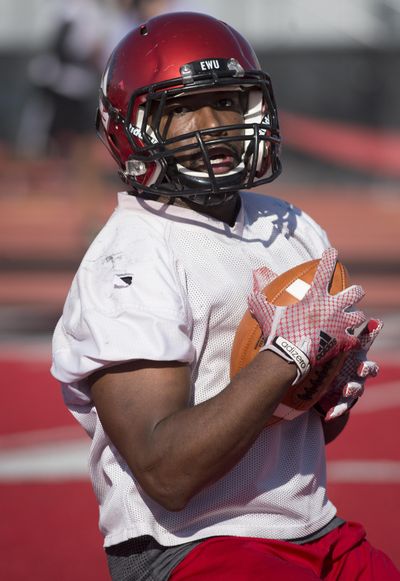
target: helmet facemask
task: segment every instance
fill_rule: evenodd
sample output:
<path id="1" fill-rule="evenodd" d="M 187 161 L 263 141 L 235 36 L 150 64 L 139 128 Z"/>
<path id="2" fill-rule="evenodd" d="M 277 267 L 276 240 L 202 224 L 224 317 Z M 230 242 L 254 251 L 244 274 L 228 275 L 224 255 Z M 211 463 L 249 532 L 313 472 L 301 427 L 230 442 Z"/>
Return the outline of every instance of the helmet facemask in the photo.
<path id="1" fill-rule="evenodd" d="M 280 140 L 276 108 L 268 75 L 258 70 L 244 72 L 236 59 L 211 59 L 200 63 L 208 62 L 215 65 L 210 71 L 199 70 L 200 61 L 181 66 L 181 77 L 143 87 L 131 95 L 126 116 L 118 119 L 130 146 L 131 152 L 121 172 L 123 179 L 140 193 L 161 196 L 188 198 L 197 203 L 213 205 L 223 202 L 241 189 L 248 189 L 274 180 L 280 173 L 281 167 L 278 155 Z M 243 102 L 243 121 L 236 124 L 202 129 L 167 138 L 161 127 L 161 121 L 168 101 L 202 93 L 216 92 L 238 92 Z M 234 166 L 224 173 L 214 171 L 216 152 L 229 147 L 236 157 Z M 201 160 L 201 170 L 190 169 L 181 159 L 192 158 Z M 104 104 L 107 108 L 107 98 L 103 95 Z"/>

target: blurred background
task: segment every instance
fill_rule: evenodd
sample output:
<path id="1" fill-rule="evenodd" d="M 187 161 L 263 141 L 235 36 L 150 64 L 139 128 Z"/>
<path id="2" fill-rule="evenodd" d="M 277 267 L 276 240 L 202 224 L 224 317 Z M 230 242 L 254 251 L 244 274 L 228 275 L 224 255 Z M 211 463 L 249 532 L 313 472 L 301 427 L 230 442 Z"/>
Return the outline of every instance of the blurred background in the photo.
<path id="1" fill-rule="evenodd" d="M 7 581 L 42 579 L 101 581 L 108 578 L 97 525 L 97 507 L 86 473 L 87 439 L 64 409 L 56 382 L 49 375 L 51 335 L 73 276 L 85 250 L 115 205 L 115 193 L 124 187 L 116 175 L 116 166 L 95 134 L 94 121 L 100 74 L 113 47 L 130 28 L 158 13 L 179 10 L 202 11 L 218 17 L 234 26 L 253 43 L 263 68 L 272 76 L 283 134 L 283 175 L 261 191 L 289 200 L 307 211 L 326 229 L 353 279 L 365 287 L 364 311 L 383 318 L 386 326 L 372 352 L 381 363 L 381 371 L 353 412 L 352 422 L 340 439 L 328 447 L 330 493 L 343 517 L 364 522 L 371 541 L 388 552 L 400 568 L 399 535 L 400 455 L 398 449 L 400 410 L 400 257 L 400 0 L 285 0 L 218 0 L 67 0 L 0 0 L 0 283 L 0 366 L 3 401 L 0 411 L 0 571 Z"/>

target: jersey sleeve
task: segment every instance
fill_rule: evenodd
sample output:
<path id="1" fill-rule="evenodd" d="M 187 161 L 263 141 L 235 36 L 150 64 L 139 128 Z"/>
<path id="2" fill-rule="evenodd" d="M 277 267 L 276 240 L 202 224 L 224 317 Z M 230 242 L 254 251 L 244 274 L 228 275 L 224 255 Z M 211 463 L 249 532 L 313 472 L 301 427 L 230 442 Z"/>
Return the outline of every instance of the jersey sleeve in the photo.
<path id="1" fill-rule="evenodd" d="M 133 251 L 126 244 L 114 245 L 113 252 L 104 251 L 101 242 L 91 247 L 76 274 L 65 304 L 62 316 L 56 327 L 53 339 L 53 355 L 52 374 L 62 382 L 69 383 L 81 380 L 99 368 L 130 360 L 142 359 L 146 360 L 192 362 L 195 352 L 190 336 L 191 322 L 173 259 L 166 248 L 147 239 L 140 240 L 140 233 L 137 233 Z"/>

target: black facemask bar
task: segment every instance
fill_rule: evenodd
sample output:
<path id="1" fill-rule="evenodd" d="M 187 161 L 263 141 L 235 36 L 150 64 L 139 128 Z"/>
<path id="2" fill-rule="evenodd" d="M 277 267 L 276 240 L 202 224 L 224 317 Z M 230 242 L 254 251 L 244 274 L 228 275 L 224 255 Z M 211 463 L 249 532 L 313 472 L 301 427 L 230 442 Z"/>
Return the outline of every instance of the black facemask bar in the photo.
<path id="1" fill-rule="evenodd" d="M 102 94 L 104 105 L 116 115 L 123 128 L 132 149 L 126 168 L 121 177 L 138 191 L 157 196 L 162 195 L 180 197 L 204 196 L 205 203 L 213 196 L 230 193 L 243 189 L 249 189 L 272 181 L 278 177 L 281 172 L 281 164 L 279 159 L 280 139 L 277 112 L 269 77 L 261 71 L 246 72 L 244 77 L 238 78 L 230 71 L 217 72 L 194 74 L 188 84 L 180 77 L 144 87 L 132 94 L 125 119 L 112 107 L 107 98 Z M 204 90 L 225 89 L 233 90 L 236 86 L 238 90 L 255 89 L 260 91 L 268 113 L 261 123 L 244 123 L 191 132 L 165 140 L 159 130 L 160 122 L 167 99 L 177 96 L 181 97 Z M 230 143 L 241 140 L 246 147 L 243 159 L 244 167 L 227 175 L 216 175 L 212 167 L 208 149 Z M 201 156 L 204 167 L 202 177 L 184 175 L 178 170 L 176 157 L 186 154 Z M 270 163 L 267 176 L 257 178 L 258 152 L 264 147 L 263 142 L 268 142 Z M 146 170 L 146 165 L 152 162 L 159 162 L 161 170 L 155 183 L 148 185 L 141 183 L 140 177 Z M 143 116 L 140 127 L 132 126 L 131 121 L 136 100 L 144 96 L 145 100 L 143 107 Z M 134 130 L 138 132 L 143 145 L 139 146 L 135 140 Z M 154 136 L 148 134 L 150 112 L 152 119 L 151 125 Z M 220 135 L 226 131 L 239 133 L 236 135 Z M 191 139 L 195 142 L 182 145 L 182 142 Z"/>

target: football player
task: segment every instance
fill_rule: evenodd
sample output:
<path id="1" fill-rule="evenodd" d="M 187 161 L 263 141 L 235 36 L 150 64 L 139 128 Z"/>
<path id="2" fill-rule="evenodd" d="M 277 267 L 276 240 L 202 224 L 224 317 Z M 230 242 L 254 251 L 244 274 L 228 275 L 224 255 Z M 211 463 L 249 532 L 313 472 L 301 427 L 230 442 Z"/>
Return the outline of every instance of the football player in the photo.
<path id="1" fill-rule="evenodd" d="M 65 403 L 91 437 L 90 473 L 100 508 L 100 522 L 112 578 L 119 581 L 138 579 L 177 580 L 320 579 L 400 579 L 390 559 L 368 543 L 362 525 L 341 520 L 326 492 L 325 442 L 335 437 L 347 423 L 349 406 L 360 393 L 365 378 L 356 374 L 362 358 L 367 375 L 376 372 L 376 365 L 365 363 L 367 348 L 353 332 L 365 321 L 365 315 L 354 307 L 364 294 L 358 285 L 332 297 L 327 291 L 337 257 L 322 229 L 305 213 L 284 201 L 247 191 L 276 179 L 281 170 L 279 121 L 270 78 L 262 69 L 250 44 L 229 25 L 204 14 L 176 13 L 157 16 L 131 31 L 115 48 L 102 77 L 97 122 L 98 132 L 116 162 L 126 190 L 118 195 L 117 208 L 88 250 L 74 280 L 54 336 L 52 373 L 61 381 Z M 291 385 L 315 366 L 321 329 L 333 339 L 323 358 L 325 362 L 343 350 L 350 351 L 352 367 L 330 394 L 328 423 L 315 409 L 267 428 L 266 423 Z M 322 258 L 307 300 L 282 310 L 268 304 L 253 286 L 253 273 L 262 273 L 264 286 L 275 276 L 300 263 L 315 258 Z M 249 304 L 263 331 L 266 347 L 231 381 L 229 377 L 229 362 L 234 333 Z M 341 415 L 331 413 L 350 381 L 358 387 L 339 409 Z M 284 338 L 291 352 L 271 348 L 276 337 Z"/>

